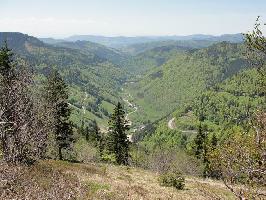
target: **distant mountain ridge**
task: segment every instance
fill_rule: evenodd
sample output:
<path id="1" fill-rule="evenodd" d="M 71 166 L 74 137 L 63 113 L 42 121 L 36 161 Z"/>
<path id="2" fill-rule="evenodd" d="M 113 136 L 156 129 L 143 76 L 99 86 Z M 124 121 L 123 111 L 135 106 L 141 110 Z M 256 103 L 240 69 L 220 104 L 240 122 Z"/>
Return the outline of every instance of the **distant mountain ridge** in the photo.
<path id="1" fill-rule="evenodd" d="M 71 41 L 71 42 L 80 40 L 83 41 L 89 41 L 94 42 L 105 45 L 109 47 L 118 48 L 124 47 L 130 45 L 141 43 L 151 42 L 162 41 L 172 40 L 176 41 L 185 40 L 198 40 L 215 41 L 220 42 L 225 41 L 229 42 L 238 43 L 243 42 L 243 36 L 240 32 L 236 34 L 225 34 L 218 36 L 199 34 L 183 36 L 144 36 L 128 37 L 122 36 L 110 37 L 106 36 L 86 35 L 75 35 L 68 37 L 63 40 L 67 41 Z"/>

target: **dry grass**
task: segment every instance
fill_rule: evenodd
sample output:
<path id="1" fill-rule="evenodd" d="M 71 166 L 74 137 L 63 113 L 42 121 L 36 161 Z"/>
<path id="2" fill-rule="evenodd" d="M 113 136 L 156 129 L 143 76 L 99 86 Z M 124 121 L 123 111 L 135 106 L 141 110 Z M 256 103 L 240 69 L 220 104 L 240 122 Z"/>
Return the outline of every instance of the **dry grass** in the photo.
<path id="1" fill-rule="evenodd" d="M 96 200 L 142 200 L 171 199 L 175 200 L 190 199 L 204 200 L 225 199 L 234 199 L 233 195 L 226 189 L 222 183 L 215 181 L 207 180 L 203 180 L 191 177 L 186 179 L 186 185 L 184 190 L 179 191 L 173 188 L 161 187 L 157 180 L 158 176 L 151 172 L 140 169 L 101 164 L 77 164 L 65 162 L 48 160 L 50 161 L 43 161 L 31 167 L 8 167 L 2 163 L 0 166 L 0 198 L 5 200 L 12 199 L 77 199 L 81 200 L 85 199 Z"/>

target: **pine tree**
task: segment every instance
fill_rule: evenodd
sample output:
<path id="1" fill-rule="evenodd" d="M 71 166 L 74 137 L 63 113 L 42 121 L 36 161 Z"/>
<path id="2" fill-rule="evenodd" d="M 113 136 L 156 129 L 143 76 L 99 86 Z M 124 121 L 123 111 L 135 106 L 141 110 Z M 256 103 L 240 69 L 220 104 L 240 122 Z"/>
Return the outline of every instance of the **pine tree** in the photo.
<path id="1" fill-rule="evenodd" d="M 99 136 L 98 147 L 97 145 L 100 157 L 102 157 L 105 147 L 105 139 L 104 134 L 100 132 L 100 138 Z"/>
<path id="2" fill-rule="evenodd" d="M 92 139 L 95 144 L 96 148 L 97 147 L 100 157 L 103 155 L 104 147 L 104 135 L 100 132 L 100 128 L 99 128 L 97 123 L 96 120 L 93 120 L 92 123 L 91 133 Z"/>
<path id="3" fill-rule="evenodd" d="M 46 100 L 47 100 L 54 111 L 53 116 L 54 120 L 54 124 L 53 124 L 55 139 L 58 151 L 58 155 L 60 160 L 63 160 L 63 156 L 62 151 L 64 149 L 70 149 L 71 145 L 73 141 L 73 136 L 72 125 L 69 119 L 71 112 L 68 102 L 68 89 L 67 85 L 56 70 L 52 70 L 47 78 L 47 81 L 45 85 L 46 96 Z"/>
<path id="4" fill-rule="evenodd" d="M 211 140 L 211 149 L 213 150 L 217 147 L 218 143 L 218 139 L 215 133 L 213 133 Z"/>
<path id="5" fill-rule="evenodd" d="M 195 139 L 195 156 L 199 159 L 200 159 L 202 155 L 204 150 L 205 134 L 203 130 L 202 124 L 201 121 L 198 128 L 198 132 Z"/>
<path id="6" fill-rule="evenodd" d="M 11 50 L 11 49 L 8 48 L 7 43 L 6 41 L 5 44 L 1 49 L 0 54 L 0 74 L 2 75 L 3 79 L 3 81 L 6 81 L 6 83 L 11 82 L 15 77 L 14 69 L 13 60 L 13 54 Z"/>
<path id="7" fill-rule="evenodd" d="M 207 156 L 205 156 L 205 161 L 204 165 L 205 163 L 204 172 L 204 177 L 210 177 L 218 179 L 220 178 L 220 175 L 219 170 L 212 169 L 211 164 L 211 162 L 209 158 L 210 153 L 214 152 L 217 147 L 218 143 L 218 139 L 215 133 L 213 133 L 211 139 L 210 143 L 207 150 L 208 150 L 209 155 Z"/>
<path id="8" fill-rule="evenodd" d="M 97 120 L 93 120 L 92 123 L 92 135 L 93 139 L 95 142 L 98 147 L 98 144 L 100 140 L 100 130 L 96 121 Z"/>
<path id="9" fill-rule="evenodd" d="M 204 126 L 202 126 L 202 121 L 203 123 L 205 119 L 204 112 L 204 95 L 202 95 L 200 101 L 200 111 L 198 115 L 199 115 L 199 123 L 198 132 L 194 141 L 195 143 L 195 155 L 198 159 L 203 158 L 203 162 L 207 161 L 206 160 L 207 146 L 207 142 L 206 127 Z"/>
<path id="10" fill-rule="evenodd" d="M 124 164 L 122 165 L 126 165 L 128 164 L 129 150 L 129 143 L 128 138 L 126 132 L 129 128 L 127 120 L 125 118 L 125 113 L 122 106 L 120 102 L 118 102 L 117 106 L 116 106 L 112 115 L 109 122 L 109 128 L 108 143 L 107 143 L 109 151 L 115 155 L 116 161 L 119 165 Z"/>
<path id="11" fill-rule="evenodd" d="M 87 127 L 84 128 L 84 122 L 82 119 L 81 126 L 77 127 L 77 131 L 79 135 L 83 135 L 86 136 L 86 131 Z"/>

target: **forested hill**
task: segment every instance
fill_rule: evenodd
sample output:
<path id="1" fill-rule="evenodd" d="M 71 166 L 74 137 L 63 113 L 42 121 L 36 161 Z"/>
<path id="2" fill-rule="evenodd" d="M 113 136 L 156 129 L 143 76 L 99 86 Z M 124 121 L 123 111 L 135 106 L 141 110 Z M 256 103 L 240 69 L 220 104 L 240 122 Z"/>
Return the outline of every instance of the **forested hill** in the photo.
<path id="1" fill-rule="evenodd" d="M 200 40 L 177 40 L 179 41 L 171 40 L 167 40 L 165 41 L 147 42 L 143 43 L 139 43 L 125 46 L 126 47 L 119 48 L 122 50 L 120 51 L 126 52 L 132 55 L 139 55 L 146 52 L 150 50 L 158 49 L 159 48 L 166 47 L 170 48 L 177 47 L 185 49 L 198 49 L 207 47 L 212 45 L 213 44 L 218 43 L 218 41 Z"/>
<path id="2" fill-rule="evenodd" d="M 151 70 L 162 65 L 168 61 L 169 60 L 176 57 L 179 53 L 184 53 L 190 51 L 191 51 L 195 48 L 190 47 L 182 46 L 177 45 L 176 42 L 172 43 L 169 41 L 166 43 L 161 43 L 157 46 L 153 48 L 149 49 L 150 43 L 145 44 L 145 45 L 140 44 L 141 47 L 142 45 L 144 50 L 146 45 L 147 49 L 148 50 L 146 50 L 128 58 L 128 59 L 124 61 L 124 67 L 129 71 L 136 76 L 145 74 L 146 73 L 150 70 Z"/>
<path id="3" fill-rule="evenodd" d="M 242 70 L 247 67 L 243 54 L 243 46 L 240 44 L 234 44 L 223 42 L 211 46 L 207 48 L 191 51 L 179 52 L 164 64 L 160 66 L 156 67 L 151 70 L 144 76 L 139 79 L 134 83 L 128 84 L 128 88 L 135 99 L 133 100 L 140 106 L 140 110 L 139 114 L 136 118 L 155 120 L 167 115 L 177 108 L 189 102 L 209 88 Z"/>
<path id="4" fill-rule="evenodd" d="M 83 41 L 69 42 L 63 41 L 65 42 L 59 42 L 54 45 L 57 47 L 65 47 L 67 48 L 80 50 L 82 52 L 86 54 L 93 52 L 93 53 L 101 58 L 103 58 L 116 64 L 121 66 L 121 64 L 124 60 L 128 59 L 128 55 L 116 49 L 107 47 L 103 45 L 87 41 Z"/>
<path id="5" fill-rule="evenodd" d="M 0 33 L 0 45 L 2 46 L 4 41 L 6 40 L 10 48 L 20 57 L 25 59 L 38 73 L 40 78 L 46 74 L 47 70 L 51 67 L 58 69 L 61 74 L 70 86 L 70 103 L 75 107 L 74 111 L 73 120 L 78 123 L 80 122 L 82 117 L 88 120 L 95 119 L 104 124 L 113 108 L 113 104 L 117 102 L 119 98 L 118 91 L 126 76 L 125 71 L 108 59 L 108 56 L 104 57 L 97 53 L 98 47 L 89 49 L 60 47 L 46 44 L 36 38 L 20 33 Z M 81 116 L 80 113 L 83 113 L 82 107 L 84 107 L 88 112 Z M 105 51 L 111 54 L 111 50 L 107 49 Z M 114 50 L 113 55 L 119 55 Z"/>

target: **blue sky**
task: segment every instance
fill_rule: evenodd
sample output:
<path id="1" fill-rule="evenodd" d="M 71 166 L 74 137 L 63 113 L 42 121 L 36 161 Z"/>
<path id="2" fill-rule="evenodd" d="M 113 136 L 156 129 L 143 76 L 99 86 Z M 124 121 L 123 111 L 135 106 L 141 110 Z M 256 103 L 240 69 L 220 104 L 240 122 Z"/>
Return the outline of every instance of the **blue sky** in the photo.
<path id="1" fill-rule="evenodd" d="M 246 32 L 251 29 L 258 14 L 262 16 L 262 21 L 266 22 L 266 0 L 165 0 L 0 0 L 0 31 L 17 31 L 40 37 L 53 37 L 60 38 L 75 34 L 85 34 L 115 36 L 121 35 L 128 36 L 153 35 L 178 35 L 201 34 L 207 34 L 218 35 L 226 33 L 233 33 Z"/>

